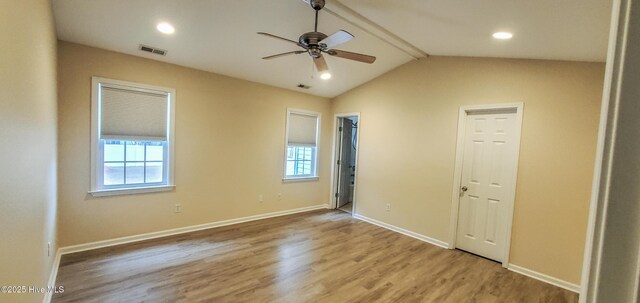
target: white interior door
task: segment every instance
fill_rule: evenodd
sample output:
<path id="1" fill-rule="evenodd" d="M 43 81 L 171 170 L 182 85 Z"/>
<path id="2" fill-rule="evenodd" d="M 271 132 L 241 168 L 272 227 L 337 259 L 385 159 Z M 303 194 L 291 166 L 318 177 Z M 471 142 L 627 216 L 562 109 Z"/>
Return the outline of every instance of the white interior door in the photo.
<path id="1" fill-rule="evenodd" d="M 516 126 L 516 112 L 503 111 L 494 112 L 470 112 L 467 116 L 465 126 L 464 145 L 460 197 L 456 243 L 457 248 L 501 262 L 504 260 L 504 255 L 507 233 L 509 226 L 509 214 L 513 201 L 512 191 L 515 184 L 514 167 L 517 163 Z"/>

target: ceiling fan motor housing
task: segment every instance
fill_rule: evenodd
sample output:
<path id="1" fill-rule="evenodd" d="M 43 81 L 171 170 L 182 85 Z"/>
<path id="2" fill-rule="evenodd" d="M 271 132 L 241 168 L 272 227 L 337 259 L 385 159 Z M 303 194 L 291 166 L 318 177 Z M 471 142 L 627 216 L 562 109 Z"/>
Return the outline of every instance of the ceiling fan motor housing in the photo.
<path id="1" fill-rule="evenodd" d="M 310 56 L 314 58 L 319 58 L 322 54 L 322 50 L 326 49 L 326 45 L 319 43 L 328 36 L 320 32 L 309 32 L 300 36 L 299 41 L 300 44 L 305 46 Z"/>
<path id="2" fill-rule="evenodd" d="M 320 42 L 328 36 L 323 33 L 319 32 L 307 32 L 299 37 L 299 43 L 307 47 L 308 48 L 319 48 L 323 49 L 327 46 L 325 44 L 323 48 L 323 46 Z"/>

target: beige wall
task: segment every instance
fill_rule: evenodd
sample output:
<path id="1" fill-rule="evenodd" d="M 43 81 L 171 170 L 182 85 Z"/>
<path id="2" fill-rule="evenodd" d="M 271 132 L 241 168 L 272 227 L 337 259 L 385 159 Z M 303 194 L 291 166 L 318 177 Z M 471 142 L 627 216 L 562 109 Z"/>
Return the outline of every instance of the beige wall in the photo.
<path id="1" fill-rule="evenodd" d="M 360 111 L 362 115 L 359 163 L 358 213 L 444 241 L 448 238 L 458 107 L 462 105 L 521 102 L 525 104 L 510 262 L 573 283 L 579 282 L 590 191 L 604 65 L 599 63 L 436 57 L 409 63 L 337 98 L 331 104 L 325 99 L 159 62 L 64 42 L 59 42 L 59 162 L 60 244 L 66 246 L 276 211 L 328 203 L 332 113 Z M 95 76 L 172 87 L 177 90 L 176 125 L 176 190 L 172 192 L 99 198 L 89 196 L 90 77 Z M 318 111 L 323 114 L 320 159 L 320 181 L 282 184 L 285 115 L 287 106 Z M 175 203 L 182 203 L 183 213 L 173 213 Z M 264 194 L 265 202 L 257 202 L 257 194 Z M 390 213 L 383 210 L 386 203 L 392 204 Z M 277 193 L 283 193 L 282 201 L 277 200 Z"/>
<path id="2" fill-rule="evenodd" d="M 0 113 L 0 229 L 0 285 L 30 285 L 43 287 L 47 284 L 54 257 L 47 255 L 47 242 L 52 242 L 52 252 L 56 249 L 56 51 L 56 42 L 50 0 L 24 0 L 20 1 L 0 1 Z M 0 294 L 0 302 L 33 302 L 42 301 L 43 294 L 30 294 L 16 295 Z"/>
<path id="3" fill-rule="evenodd" d="M 360 134 L 357 212 L 362 215 L 398 226 L 448 243 L 458 110 L 461 105 L 525 102 L 510 259 L 511 263 L 573 283 L 579 283 L 583 254 L 604 70 L 604 64 L 549 61 L 439 57 L 434 56 L 427 59 L 411 62 L 335 99 L 331 104 L 335 113 L 360 111 L 362 116 Z M 391 212 L 385 212 L 385 203 L 391 203 Z"/>
<path id="4" fill-rule="evenodd" d="M 331 122 L 330 101 L 326 99 L 155 61 L 59 41 L 59 164 L 60 246 L 66 246 L 277 211 L 328 203 Z M 87 193 L 90 186 L 90 76 L 96 76 L 176 88 L 176 112 L 175 181 L 177 188 L 172 192 L 94 198 Z M 286 107 L 298 108 L 321 112 L 322 116 L 319 163 L 320 181 L 282 184 Z M 175 203 L 182 203 L 182 213 L 174 213 Z M 264 203 L 258 203 L 258 194 L 264 194 Z M 277 193 L 282 193 L 282 199 L 278 202 Z"/>

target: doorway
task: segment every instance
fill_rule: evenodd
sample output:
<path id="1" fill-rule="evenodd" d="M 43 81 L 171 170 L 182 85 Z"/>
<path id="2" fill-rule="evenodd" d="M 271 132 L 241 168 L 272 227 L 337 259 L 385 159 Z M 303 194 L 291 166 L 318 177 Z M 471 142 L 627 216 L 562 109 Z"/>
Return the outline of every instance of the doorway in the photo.
<path id="1" fill-rule="evenodd" d="M 500 262 L 507 267 L 515 194 L 522 114 L 522 104 L 468 107 L 461 108 L 458 127 L 458 137 L 451 221 L 450 248 L 455 248 Z"/>
<path id="2" fill-rule="evenodd" d="M 336 121 L 334 147 L 334 159 L 332 185 L 332 197 L 334 208 L 349 213 L 353 215 L 355 211 L 355 197 L 357 160 L 360 117 L 359 114 L 345 114 L 343 115 L 336 115 Z"/>

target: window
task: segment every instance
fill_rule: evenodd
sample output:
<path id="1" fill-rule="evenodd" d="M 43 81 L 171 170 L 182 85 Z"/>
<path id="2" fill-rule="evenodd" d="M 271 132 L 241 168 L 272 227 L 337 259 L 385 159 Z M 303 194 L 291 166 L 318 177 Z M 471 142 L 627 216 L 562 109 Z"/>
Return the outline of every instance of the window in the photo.
<path id="1" fill-rule="evenodd" d="M 287 176 L 312 176 L 312 168 L 314 161 L 315 151 L 315 147 L 297 146 L 288 146 L 288 152 L 286 168 L 287 172 Z"/>
<path id="2" fill-rule="evenodd" d="M 130 141 L 104 140 L 103 144 L 104 148 L 103 158 L 104 166 L 103 186 L 113 186 L 143 184 L 155 184 L 162 185 L 166 184 L 164 176 L 164 157 L 166 144 L 164 142 L 146 141 Z"/>
<path id="3" fill-rule="evenodd" d="M 318 113 L 300 110 L 289 109 L 287 113 L 287 131 L 285 165 L 285 172 L 284 181 L 317 180 L 317 162 L 318 136 L 320 120 L 320 114 Z"/>
<path id="4" fill-rule="evenodd" d="M 175 95 L 175 90 L 146 85 L 94 77 L 92 82 L 92 187 L 90 192 L 95 196 L 168 190 L 173 189 L 172 166 Z"/>

